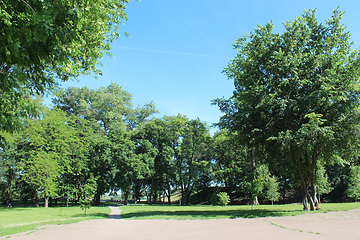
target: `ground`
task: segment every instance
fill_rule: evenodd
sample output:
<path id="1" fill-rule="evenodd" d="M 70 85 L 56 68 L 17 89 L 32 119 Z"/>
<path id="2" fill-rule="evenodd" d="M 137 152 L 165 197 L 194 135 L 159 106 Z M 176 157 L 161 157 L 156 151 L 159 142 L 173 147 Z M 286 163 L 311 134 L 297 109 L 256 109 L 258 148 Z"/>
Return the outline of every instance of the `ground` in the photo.
<path id="1" fill-rule="evenodd" d="M 20 240 L 61 240 L 65 239 L 70 240 L 80 239 L 93 240 L 127 239 L 138 240 L 142 239 L 151 240 L 160 240 L 164 239 L 169 240 L 190 240 L 194 239 L 198 240 L 245 239 L 249 240 L 256 239 L 277 240 L 281 239 L 322 240 L 335 240 L 360 239 L 360 209 L 336 212 L 318 213 L 311 213 L 297 216 L 285 217 L 275 217 L 248 219 L 197 220 L 127 220 L 119 218 L 120 211 L 114 207 L 108 219 L 98 220 L 91 220 L 73 224 L 45 226 L 35 231 L 15 235 L 11 235 L 11 239 Z M 0 239 L 10 238 L 5 236 Z"/>

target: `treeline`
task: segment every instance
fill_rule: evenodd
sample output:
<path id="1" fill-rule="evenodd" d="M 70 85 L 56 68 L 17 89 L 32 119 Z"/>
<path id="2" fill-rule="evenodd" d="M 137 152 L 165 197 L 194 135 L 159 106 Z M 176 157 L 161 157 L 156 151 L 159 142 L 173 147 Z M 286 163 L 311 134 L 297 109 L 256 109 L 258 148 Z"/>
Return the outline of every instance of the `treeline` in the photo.
<path id="1" fill-rule="evenodd" d="M 207 125 L 199 119 L 191 120 L 181 115 L 156 118 L 152 115 L 157 112 L 153 103 L 132 107 L 132 95 L 113 82 L 110 86 L 92 90 L 85 88 L 69 88 L 61 92 L 53 101 L 52 110 L 42 105 L 40 117 L 25 119 L 21 131 L 11 134 L 3 131 L 0 154 L 0 188 L 2 201 L 18 199 L 24 201 L 30 201 L 37 205 L 39 198 L 44 198 L 46 208 L 50 200 L 65 199 L 69 201 L 80 202 L 86 199 L 93 199 L 93 204 L 99 204 L 101 195 L 122 190 L 125 205 L 129 199 L 139 200 L 145 197 L 149 203 L 158 202 L 162 195 L 170 204 L 173 193 L 181 193 L 181 205 L 187 205 L 193 203 L 213 203 L 213 197 L 220 191 L 226 192 L 233 203 L 256 204 L 262 201 L 275 202 L 302 201 L 296 194 L 299 183 L 280 168 L 268 166 L 268 162 L 254 154 L 254 149 L 242 144 L 238 135 L 227 130 L 221 130 L 211 136 Z M 339 202 L 359 199 L 359 162 L 357 158 L 351 158 L 346 165 L 317 165 L 316 183 L 318 196 L 325 194 L 327 201 Z"/>

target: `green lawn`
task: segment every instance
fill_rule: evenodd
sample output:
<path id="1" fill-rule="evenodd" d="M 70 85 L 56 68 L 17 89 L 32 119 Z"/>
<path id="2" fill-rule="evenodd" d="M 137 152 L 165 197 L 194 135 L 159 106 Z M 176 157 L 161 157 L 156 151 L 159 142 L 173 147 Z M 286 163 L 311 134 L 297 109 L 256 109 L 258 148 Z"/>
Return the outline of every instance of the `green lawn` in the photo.
<path id="1" fill-rule="evenodd" d="M 121 216 L 125 219 L 176 219 L 180 220 L 189 219 L 213 219 L 236 218 L 249 218 L 266 217 L 289 216 L 293 216 L 308 213 L 303 211 L 302 210 L 302 205 L 289 204 L 287 205 L 273 205 L 275 206 L 268 205 L 254 206 L 253 210 L 251 210 L 251 206 L 247 206 L 243 205 L 239 206 L 228 206 L 224 207 L 203 205 L 199 206 L 151 206 L 143 205 L 121 206 Z M 315 212 L 339 211 L 343 211 L 360 208 L 360 203 L 344 203 L 338 204 L 335 203 L 331 204 L 321 204 L 321 210 Z"/>
<path id="2" fill-rule="evenodd" d="M 51 224 L 65 224 L 78 222 L 91 219 L 101 219 L 108 218 L 108 214 L 110 213 L 110 209 L 107 207 L 92 207 L 87 210 L 87 215 L 84 215 L 84 211 L 77 207 L 54 207 L 48 208 L 20 207 L 8 208 L 4 207 L 0 207 L 0 236 L 8 235 L 27 231 L 35 229 L 40 226 Z"/>
<path id="3" fill-rule="evenodd" d="M 187 219 L 210 219 L 233 218 L 248 218 L 297 215 L 307 213 L 302 210 L 302 205 L 290 205 L 267 205 L 255 206 L 252 211 L 250 206 L 228 206 L 224 207 L 216 206 L 199 205 L 193 206 L 177 206 L 155 205 L 151 206 L 145 205 L 141 205 L 121 206 L 121 214 L 123 219 L 176 219 L 180 220 Z M 47 208 L 21 207 L 8 208 L 4 207 L 0 207 L 0 236 L 3 236 L 33 230 L 40 226 L 51 224 L 65 224 L 78 222 L 91 219 L 102 219 L 107 218 L 111 210 L 106 206 L 101 207 L 93 207 L 88 210 L 86 217 L 83 211 L 78 207 L 55 207 Z M 360 208 L 360 203 L 341 203 L 339 204 L 321 204 L 321 210 L 316 212 L 339 211 Z"/>

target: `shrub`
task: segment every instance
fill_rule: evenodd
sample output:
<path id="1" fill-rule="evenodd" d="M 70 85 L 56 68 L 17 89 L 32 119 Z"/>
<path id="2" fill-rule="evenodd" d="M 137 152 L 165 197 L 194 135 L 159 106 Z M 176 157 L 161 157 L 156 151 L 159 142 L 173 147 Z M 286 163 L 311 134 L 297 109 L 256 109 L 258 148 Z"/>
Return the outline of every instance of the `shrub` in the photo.
<path id="1" fill-rule="evenodd" d="M 230 202 L 230 199 L 227 193 L 225 192 L 221 192 L 217 194 L 218 199 L 218 203 L 219 205 L 224 207 L 225 206 Z"/>

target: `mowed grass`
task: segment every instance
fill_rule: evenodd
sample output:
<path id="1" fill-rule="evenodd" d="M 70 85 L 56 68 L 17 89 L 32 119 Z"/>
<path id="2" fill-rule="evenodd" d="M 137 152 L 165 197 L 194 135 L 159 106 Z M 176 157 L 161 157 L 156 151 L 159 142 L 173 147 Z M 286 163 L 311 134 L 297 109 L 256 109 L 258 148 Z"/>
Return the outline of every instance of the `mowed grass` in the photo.
<path id="1" fill-rule="evenodd" d="M 154 206 L 143 205 L 121 206 L 121 217 L 124 219 L 166 219 L 187 220 L 185 219 L 193 220 L 197 219 L 204 220 L 208 219 L 243 218 L 273 217 L 288 216 L 294 216 L 302 214 L 310 213 L 312 212 L 303 212 L 301 204 L 288 204 L 286 205 L 266 205 L 254 206 L 253 209 L 249 205 L 231 206 L 222 207 L 218 206 L 197 205 L 193 206 L 168 206 L 160 205 Z M 333 211 L 347 211 L 347 210 L 360 208 L 360 203 L 328 203 L 320 205 L 321 209 L 315 213 Z"/>
<path id="2" fill-rule="evenodd" d="M 4 207 L 0 207 L 0 236 L 3 236 L 27 231 L 36 229 L 37 227 L 52 224 L 63 224 L 74 223 L 86 220 L 95 219 L 101 219 L 108 218 L 108 214 L 110 213 L 110 208 L 106 207 L 92 207 L 87 210 L 87 214 L 84 216 L 84 211 L 78 207 L 56 207 L 46 208 L 24 207 L 25 208 L 19 207 L 10 208 Z"/>

